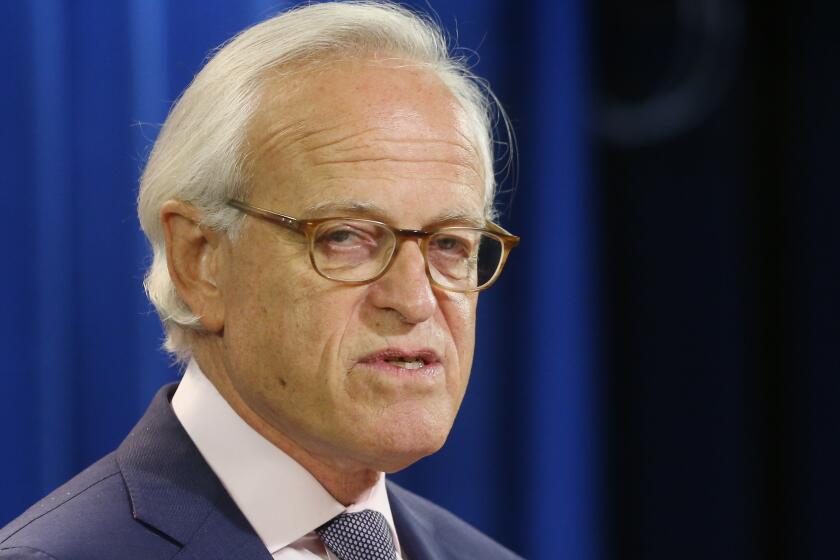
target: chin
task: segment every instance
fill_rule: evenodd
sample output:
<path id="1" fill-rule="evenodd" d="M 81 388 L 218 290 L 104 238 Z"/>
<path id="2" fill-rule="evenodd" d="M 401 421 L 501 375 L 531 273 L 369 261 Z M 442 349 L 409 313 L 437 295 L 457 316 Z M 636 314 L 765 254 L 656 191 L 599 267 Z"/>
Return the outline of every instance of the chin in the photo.
<path id="1" fill-rule="evenodd" d="M 381 454 L 377 459 L 375 470 L 381 471 L 387 473 L 394 473 L 402 470 L 410 466 L 416 462 L 436 452 L 442 447 L 442 442 L 440 445 L 425 447 L 414 447 L 409 449 L 389 450 Z"/>
<path id="2" fill-rule="evenodd" d="M 389 430 L 376 432 L 376 439 L 370 442 L 372 449 L 371 456 L 377 470 L 390 473 L 404 469 L 417 461 L 438 451 L 444 444 L 448 436 L 451 426 L 451 422 L 435 423 L 416 422 L 409 425 L 391 424 Z"/>

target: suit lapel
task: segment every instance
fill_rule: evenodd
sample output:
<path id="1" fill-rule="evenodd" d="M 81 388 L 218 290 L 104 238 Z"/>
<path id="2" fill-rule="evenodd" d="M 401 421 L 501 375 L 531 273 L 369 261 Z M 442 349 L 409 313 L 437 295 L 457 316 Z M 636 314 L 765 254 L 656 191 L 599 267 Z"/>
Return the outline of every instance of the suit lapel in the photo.
<path id="1" fill-rule="evenodd" d="M 243 560 L 271 560 L 270 554 L 230 498 L 226 494 L 217 508 L 213 509 L 190 540 L 172 560 L 228 560 L 232 559 Z"/>
<path id="2" fill-rule="evenodd" d="M 151 527 L 184 547 L 176 558 L 200 558 L 210 560 L 236 558 L 240 560 L 271 560 L 271 556 L 204 460 L 178 421 L 171 408 L 170 401 L 177 385 L 171 384 L 161 389 L 145 414 L 117 451 L 117 460 L 125 481 L 135 519 Z"/>
<path id="3" fill-rule="evenodd" d="M 398 487 L 388 482 L 388 496 L 395 527 L 403 553 L 410 560 L 438 560 L 448 558 L 449 555 L 435 536 L 434 532 L 429 520 L 419 516 L 401 496 Z"/>
<path id="4" fill-rule="evenodd" d="M 171 408 L 170 401 L 177 385 L 171 384 L 161 389 L 142 418 L 117 450 L 117 460 L 126 484 L 134 518 L 183 547 L 175 559 L 218 560 L 234 558 L 238 560 L 271 560 L 271 556 L 187 435 Z M 409 560 L 440 560 L 450 556 L 443 544 L 438 541 L 430 521 L 417 514 L 401 494 L 400 489 L 389 482 L 387 490 L 395 526 L 403 552 Z"/>

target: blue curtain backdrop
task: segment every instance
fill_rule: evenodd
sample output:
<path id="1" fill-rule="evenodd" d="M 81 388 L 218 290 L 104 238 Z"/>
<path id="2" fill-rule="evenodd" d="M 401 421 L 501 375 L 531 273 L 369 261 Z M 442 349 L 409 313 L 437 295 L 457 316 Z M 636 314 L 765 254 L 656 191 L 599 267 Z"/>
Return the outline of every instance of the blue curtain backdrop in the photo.
<path id="1" fill-rule="evenodd" d="M 149 256 L 135 216 L 137 181 L 149 148 L 171 104 L 200 67 L 208 52 L 239 30 L 291 5 L 275 1 L 55 0 L 7 1 L 0 5 L 4 86 L 0 92 L 2 119 L 2 237 L 6 249 L 0 287 L 2 297 L 0 393 L 0 525 L 119 443 L 140 415 L 158 387 L 178 377 L 159 347 L 162 335 L 158 320 L 143 295 L 141 281 Z M 583 134 L 586 91 L 583 0 L 535 0 L 515 6 L 503 0 L 432 0 L 409 3 L 423 9 L 431 8 L 461 46 L 479 51 L 476 72 L 489 79 L 514 119 L 520 148 L 518 188 L 501 221 L 524 238 L 499 284 L 480 298 L 477 355 L 468 396 L 446 448 L 394 478 L 455 512 L 525 556 L 585 560 L 599 556 L 601 461 L 594 351 L 593 239 Z"/>

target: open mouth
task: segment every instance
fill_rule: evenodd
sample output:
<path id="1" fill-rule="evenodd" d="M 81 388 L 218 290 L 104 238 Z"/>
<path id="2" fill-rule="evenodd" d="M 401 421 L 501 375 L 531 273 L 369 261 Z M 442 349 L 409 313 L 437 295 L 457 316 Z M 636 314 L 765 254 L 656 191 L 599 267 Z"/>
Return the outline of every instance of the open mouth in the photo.
<path id="1" fill-rule="evenodd" d="M 439 363 L 440 359 L 434 351 L 429 350 L 409 351 L 390 348 L 367 355 L 359 362 L 371 365 L 381 364 L 406 370 L 418 370 L 431 365 Z"/>
<path id="2" fill-rule="evenodd" d="M 405 369 L 418 369 L 423 367 L 426 365 L 425 361 L 420 358 L 416 358 L 412 359 L 405 357 L 407 358 L 397 358 L 385 360 L 388 363 L 394 366 L 399 367 Z"/>

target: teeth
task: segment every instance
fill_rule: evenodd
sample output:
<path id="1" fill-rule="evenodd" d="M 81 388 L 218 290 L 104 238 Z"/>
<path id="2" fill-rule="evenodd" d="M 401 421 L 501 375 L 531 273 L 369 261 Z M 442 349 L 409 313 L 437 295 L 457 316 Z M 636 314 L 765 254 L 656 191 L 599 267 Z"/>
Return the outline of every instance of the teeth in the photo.
<path id="1" fill-rule="evenodd" d="M 405 361 L 397 359 L 387 360 L 387 362 L 398 367 L 406 369 L 418 369 L 424 366 L 423 360 L 419 359 L 414 360 L 410 361 Z"/>

